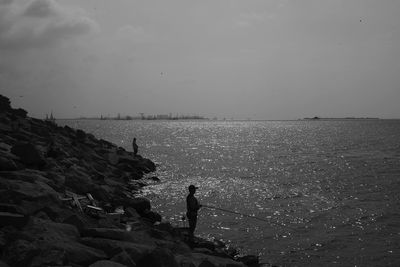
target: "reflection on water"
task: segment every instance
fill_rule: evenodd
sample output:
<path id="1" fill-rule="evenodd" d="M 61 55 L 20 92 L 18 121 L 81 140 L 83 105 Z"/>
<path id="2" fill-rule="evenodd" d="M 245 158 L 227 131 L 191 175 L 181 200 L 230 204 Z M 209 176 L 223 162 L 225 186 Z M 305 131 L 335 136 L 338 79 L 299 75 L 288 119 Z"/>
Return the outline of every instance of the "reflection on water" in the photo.
<path id="1" fill-rule="evenodd" d="M 195 184 L 200 187 L 196 194 L 202 203 L 265 219 L 269 222 L 212 209 L 203 208 L 200 212 L 197 233 L 202 236 L 219 238 L 241 248 L 246 252 L 260 255 L 264 261 L 287 265 L 360 265 L 383 266 L 400 264 L 400 213 L 399 209 L 400 175 L 400 121 L 296 121 L 274 122 L 201 122 L 95 121 L 68 121 L 63 123 L 92 132 L 98 137 L 111 141 L 129 150 L 132 137 L 138 137 L 139 153 L 157 162 L 158 166 L 157 174 L 162 183 L 146 187 L 143 194 L 150 198 L 155 209 L 174 224 L 182 224 L 181 218 L 185 211 L 185 200 L 188 184 Z"/>

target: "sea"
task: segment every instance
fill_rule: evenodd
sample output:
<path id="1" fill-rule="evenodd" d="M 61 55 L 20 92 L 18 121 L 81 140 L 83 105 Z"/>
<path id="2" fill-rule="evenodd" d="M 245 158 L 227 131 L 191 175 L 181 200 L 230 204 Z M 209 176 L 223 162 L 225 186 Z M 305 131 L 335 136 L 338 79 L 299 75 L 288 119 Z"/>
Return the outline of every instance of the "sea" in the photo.
<path id="1" fill-rule="evenodd" d="M 184 226 L 188 223 L 181 217 L 185 214 L 187 187 L 191 184 L 198 186 L 196 196 L 203 207 L 199 212 L 196 235 L 206 238 L 221 240 L 241 253 L 259 256 L 260 262 L 277 266 L 400 266 L 400 120 L 323 120 L 316 120 L 278 121 L 219 121 L 197 120 L 192 121 L 92 120 L 59 120 L 58 124 L 84 130 L 124 148 L 132 152 L 131 140 L 136 136 L 140 155 L 154 161 L 157 165 L 157 172 L 150 175 L 159 177 L 160 182 L 155 182 L 144 188 L 140 194 L 151 200 L 152 208 L 175 226 Z"/>

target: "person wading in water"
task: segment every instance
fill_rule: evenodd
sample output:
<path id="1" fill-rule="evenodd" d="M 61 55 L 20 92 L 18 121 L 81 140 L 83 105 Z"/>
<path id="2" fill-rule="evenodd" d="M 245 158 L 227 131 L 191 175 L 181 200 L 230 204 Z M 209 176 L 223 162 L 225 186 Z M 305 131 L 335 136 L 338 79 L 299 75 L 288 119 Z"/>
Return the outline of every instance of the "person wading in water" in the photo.
<path id="1" fill-rule="evenodd" d="M 189 189 L 189 193 L 186 199 L 187 207 L 187 213 L 186 213 L 189 223 L 189 237 L 191 242 L 193 243 L 194 241 L 194 232 L 196 227 L 198 210 L 203 206 L 199 204 L 199 203 L 197 199 L 194 195 L 196 191 L 197 187 L 193 186 L 195 185 L 191 185 L 187 188 Z"/>

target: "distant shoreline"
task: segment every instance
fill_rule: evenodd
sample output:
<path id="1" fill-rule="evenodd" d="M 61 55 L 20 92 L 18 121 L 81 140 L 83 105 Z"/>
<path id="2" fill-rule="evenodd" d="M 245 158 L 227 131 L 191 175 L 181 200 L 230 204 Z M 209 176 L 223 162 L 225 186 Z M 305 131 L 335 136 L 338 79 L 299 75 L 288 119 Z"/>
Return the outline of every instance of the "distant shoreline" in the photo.
<path id="1" fill-rule="evenodd" d="M 362 117 L 348 117 L 328 118 L 318 117 L 315 117 L 311 118 L 304 118 L 300 120 L 380 120 L 380 118 Z"/>

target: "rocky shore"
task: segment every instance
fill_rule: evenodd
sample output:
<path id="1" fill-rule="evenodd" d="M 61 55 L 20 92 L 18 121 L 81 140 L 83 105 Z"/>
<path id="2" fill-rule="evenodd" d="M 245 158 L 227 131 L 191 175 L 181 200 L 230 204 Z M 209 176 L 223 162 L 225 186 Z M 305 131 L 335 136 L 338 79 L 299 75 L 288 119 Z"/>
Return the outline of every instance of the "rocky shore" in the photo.
<path id="1" fill-rule="evenodd" d="M 8 97 L 0 96 L 0 266 L 90 266 L 94 267 L 111 266 L 152 266 L 223 267 L 258 266 L 258 258 L 251 256 L 239 257 L 234 249 L 229 249 L 221 242 L 198 239 L 195 244 L 189 244 L 184 229 L 174 228 L 169 222 L 163 222 L 161 216 L 151 209 L 151 202 L 147 199 L 137 196 L 137 192 L 144 186 L 148 180 L 157 181 L 157 177 L 150 177 L 157 167 L 152 161 L 133 154 L 107 141 L 97 139 L 93 135 L 67 127 L 59 127 L 54 122 L 30 118 L 25 110 L 12 108 Z"/>

